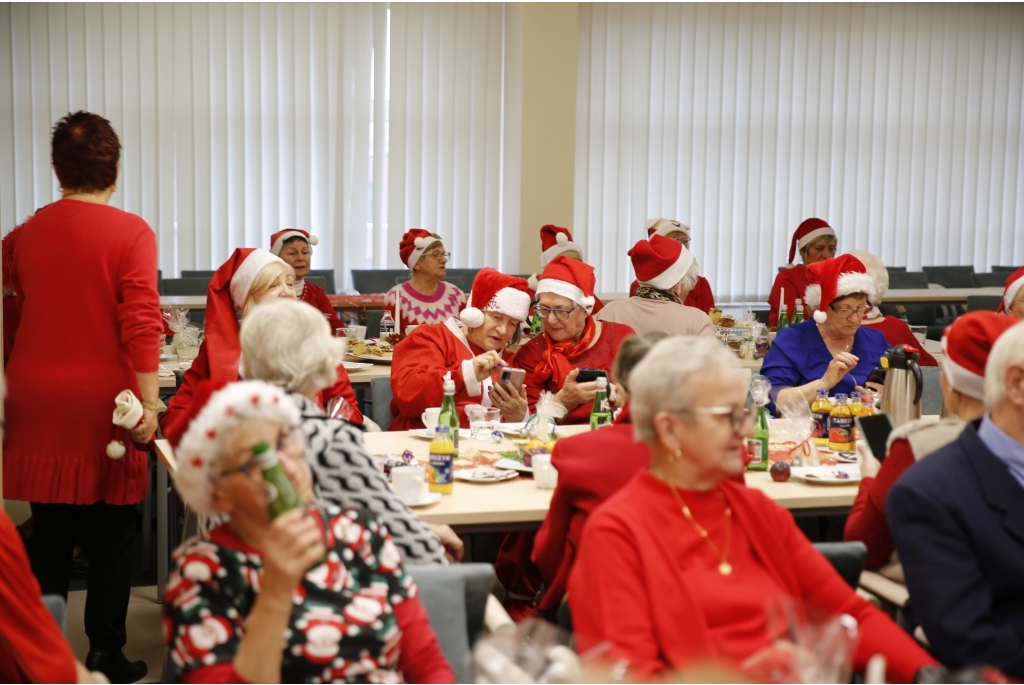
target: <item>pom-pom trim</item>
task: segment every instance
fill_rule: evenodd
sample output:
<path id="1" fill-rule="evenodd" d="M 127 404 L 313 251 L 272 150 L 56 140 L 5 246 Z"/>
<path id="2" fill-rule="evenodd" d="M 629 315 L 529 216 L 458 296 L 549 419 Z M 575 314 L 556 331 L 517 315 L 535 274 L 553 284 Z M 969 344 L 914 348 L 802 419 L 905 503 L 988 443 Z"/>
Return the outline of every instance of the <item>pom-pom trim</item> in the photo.
<path id="1" fill-rule="evenodd" d="M 556 236 L 556 242 L 560 245 L 564 245 L 568 243 L 568 237 L 565 233 L 559 232 Z"/>
<path id="2" fill-rule="evenodd" d="M 827 315 L 825 311 L 820 310 L 816 310 L 813 315 L 814 320 L 819 324 L 825 323 L 827 319 Z"/>
<path id="3" fill-rule="evenodd" d="M 468 307 L 460 312 L 460 320 L 467 326 L 471 328 L 475 328 L 483 324 L 484 320 L 484 312 L 475 307 Z"/>
<path id="4" fill-rule="evenodd" d="M 414 239 L 414 243 L 415 247 L 422 249 L 426 247 L 428 243 L 426 238 L 421 236 Z"/>
<path id="5" fill-rule="evenodd" d="M 116 460 L 120 459 L 126 454 L 126 448 L 123 442 L 118 440 L 113 440 L 106 446 L 106 453 L 109 458 Z"/>

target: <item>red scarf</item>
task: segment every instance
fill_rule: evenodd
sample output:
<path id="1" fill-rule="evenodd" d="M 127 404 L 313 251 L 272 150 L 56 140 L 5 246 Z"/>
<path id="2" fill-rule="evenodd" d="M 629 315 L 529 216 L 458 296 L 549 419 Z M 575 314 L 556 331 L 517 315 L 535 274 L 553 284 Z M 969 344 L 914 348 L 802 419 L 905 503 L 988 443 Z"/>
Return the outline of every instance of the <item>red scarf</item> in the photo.
<path id="1" fill-rule="evenodd" d="M 588 316 L 583 333 L 579 341 L 575 343 L 570 340 L 554 343 L 548 334 L 544 334 L 547 344 L 542 360 L 534 369 L 534 379 L 540 383 L 546 383 L 550 380 L 554 379 L 556 393 L 563 388 L 567 374 L 574 368 L 570 361 L 577 359 L 588 350 L 595 336 L 596 330 L 596 325 L 592 317 Z"/>

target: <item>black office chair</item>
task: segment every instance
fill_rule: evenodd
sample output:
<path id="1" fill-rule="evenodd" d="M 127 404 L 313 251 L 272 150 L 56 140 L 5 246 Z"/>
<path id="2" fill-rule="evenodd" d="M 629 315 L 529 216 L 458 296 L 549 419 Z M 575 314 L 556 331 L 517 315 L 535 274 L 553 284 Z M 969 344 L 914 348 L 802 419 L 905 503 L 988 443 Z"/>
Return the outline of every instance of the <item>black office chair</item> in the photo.
<path id="1" fill-rule="evenodd" d="M 380 309 L 365 309 L 366 327 L 366 338 L 375 338 L 379 337 L 380 329 L 380 322 L 384 311 Z"/>
<path id="2" fill-rule="evenodd" d="M 908 270 L 906 266 L 887 266 L 886 268 L 888 272 L 892 273 L 893 272 L 899 272 L 904 273 Z"/>
<path id="3" fill-rule="evenodd" d="M 327 281 L 324 277 L 320 276 L 313 276 L 311 275 L 306 277 L 305 282 L 318 286 L 326 290 Z M 331 291 L 327 291 L 328 293 Z"/>
<path id="4" fill-rule="evenodd" d="M 410 272 L 406 269 L 393 269 L 359 270 L 354 269 L 351 271 L 354 290 L 362 294 L 385 293 L 398 283 L 408 280 Z"/>
<path id="5" fill-rule="evenodd" d="M 210 282 L 210 278 L 188 277 L 190 278 L 167 279 L 163 280 L 164 294 L 168 296 L 195 296 L 206 295 Z"/>
<path id="6" fill-rule="evenodd" d="M 210 279 L 214 275 L 215 271 L 211 270 L 182 270 L 181 275 L 182 278 L 203 278 Z"/>
<path id="7" fill-rule="evenodd" d="M 322 278 L 326 282 L 322 286 L 328 294 L 336 294 L 335 273 L 333 269 L 311 269 L 306 279 L 307 281 L 311 278 Z"/>
<path id="8" fill-rule="evenodd" d="M 994 265 L 990 268 L 992 272 L 1001 272 L 1005 273 L 1010 272 L 1014 272 L 1021 268 L 1020 266 L 1000 266 Z"/>
<path id="9" fill-rule="evenodd" d="M 1006 281 L 1008 277 L 1008 272 L 997 272 L 993 273 L 975 273 L 972 278 L 974 287 L 997 287 L 1001 288 L 1005 287 Z"/>
<path id="10" fill-rule="evenodd" d="M 906 272 L 890 271 L 889 276 L 889 289 L 924 289 L 928 288 L 929 282 L 928 276 L 923 272 Z"/>
<path id="11" fill-rule="evenodd" d="M 968 312 L 975 311 L 996 311 L 999 305 L 1002 300 L 1002 296 L 972 295 L 967 298 L 966 308 Z"/>
<path id="12" fill-rule="evenodd" d="M 969 288 L 974 287 L 972 276 L 974 272 L 973 266 L 925 266 L 921 268 L 926 275 L 929 283 L 933 283 L 948 288 Z"/>
<path id="13" fill-rule="evenodd" d="M 851 588 L 856 589 L 859 585 L 859 578 L 865 566 L 867 549 L 864 542 L 848 542 L 814 543 L 814 547 L 830 562 L 842 578 Z"/>
<path id="14" fill-rule="evenodd" d="M 158 270 L 157 275 L 157 289 L 160 296 L 164 295 L 163 284 L 162 270 Z"/>

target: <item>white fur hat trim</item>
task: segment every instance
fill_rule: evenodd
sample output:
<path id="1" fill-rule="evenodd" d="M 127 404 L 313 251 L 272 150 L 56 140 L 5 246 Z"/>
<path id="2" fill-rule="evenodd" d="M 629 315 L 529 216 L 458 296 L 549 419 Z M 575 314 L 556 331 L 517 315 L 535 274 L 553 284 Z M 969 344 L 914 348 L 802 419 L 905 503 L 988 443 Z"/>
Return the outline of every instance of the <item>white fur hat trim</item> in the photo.
<path id="1" fill-rule="evenodd" d="M 835 300 L 856 293 L 865 293 L 870 301 L 875 297 L 875 280 L 865 273 L 853 272 L 847 272 L 840 275 L 838 280 Z M 819 284 L 811 284 L 806 288 L 803 303 L 811 308 L 818 309 L 821 299 L 821 289 Z"/>
<path id="2" fill-rule="evenodd" d="M 690 226 L 674 220 L 662 218 L 656 219 L 648 219 L 645 223 L 645 230 L 649 231 L 651 228 L 655 228 L 654 235 L 659 235 L 666 237 L 671 233 L 678 232 L 682 232 L 689 237 L 691 232 Z"/>
<path id="3" fill-rule="evenodd" d="M 583 250 L 581 246 L 573 241 L 568 240 L 568 237 L 563 233 L 559 233 L 556 238 L 556 244 L 541 253 L 541 261 L 542 267 L 547 265 L 557 256 L 565 252 L 572 251 L 576 251 L 582 258 L 583 254 Z"/>
<path id="4" fill-rule="evenodd" d="M 947 346 L 947 337 L 943 336 L 941 342 L 943 361 L 941 373 L 945 374 L 947 382 L 956 390 L 977 400 L 984 401 L 984 390 L 985 380 L 984 376 L 976 374 L 957 363 L 949 353 Z"/>
<path id="5" fill-rule="evenodd" d="M 261 248 L 256 248 L 246 257 L 231 278 L 230 287 L 231 298 L 235 308 L 239 310 L 243 308 L 250 290 L 257 276 L 264 267 L 273 262 L 286 263 L 279 257 Z"/>
<path id="6" fill-rule="evenodd" d="M 529 316 L 529 310 L 531 298 L 528 294 L 514 288 L 506 287 L 499 290 L 490 301 L 482 310 L 473 306 L 468 307 L 461 312 L 459 318 L 467 327 L 474 328 L 483 324 L 485 311 L 492 311 L 501 313 L 521 322 L 526 320 Z M 472 302 L 472 292 L 469 300 Z"/>
<path id="7" fill-rule="evenodd" d="M 683 248 L 677 260 L 663 272 L 654 278 L 640 283 L 661 290 L 667 290 L 672 288 L 678 284 L 687 273 L 695 260 L 692 254 L 687 249 Z"/>
<path id="8" fill-rule="evenodd" d="M 811 231 L 798 240 L 798 249 L 806 246 L 818 238 L 824 236 L 829 236 L 836 237 L 836 234 L 833 228 L 829 227 L 822 227 Z"/>
<path id="9" fill-rule="evenodd" d="M 586 296 L 581 288 L 564 280 L 550 279 L 541 279 L 536 290 L 537 295 L 548 292 L 568 298 L 585 309 L 589 315 L 592 310 L 596 300 L 593 296 Z"/>
<path id="10" fill-rule="evenodd" d="M 1024 285 L 1024 275 L 1011 283 L 1007 288 L 1003 298 L 1004 306 L 1004 310 L 1008 310 L 1013 302 L 1018 292 Z"/>
<path id="11" fill-rule="evenodd" d="M 443 250 L 443 241 L 437 236 L 433 234 L 429 236 L 421 236 L 414 239 L 414 248 L 410 255 L 406 265 L 411 271 L 423 255 L 426 249 L 432 244 L 441 242 Z"/>
<path id="12" fill-rule="evenodd" d="M 314 246 L 318 244 L 318 238 L 314 235 L 310 233 L 308 236 L 303 232 L 296 230 L 287 230 L 278 236 L 271 248 L 272 253 L 279 256 L 282 249 L 283 249 L 284 243 L 294 238 L 301 238 L 307 242 L 310 246 Z"/>

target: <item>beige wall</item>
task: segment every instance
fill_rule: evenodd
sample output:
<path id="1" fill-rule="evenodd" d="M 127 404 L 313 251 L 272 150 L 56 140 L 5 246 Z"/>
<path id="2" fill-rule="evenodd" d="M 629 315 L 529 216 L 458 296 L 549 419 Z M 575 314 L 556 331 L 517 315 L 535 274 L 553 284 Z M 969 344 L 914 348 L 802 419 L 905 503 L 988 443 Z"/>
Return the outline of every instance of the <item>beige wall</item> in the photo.
<path id="1" fill-rule="evenodd" d="M 522 120 L 520 273 L 539 272 L 540 226 L 550 223 L 571 228 L 573 224 L 578 11 L 578 3 L 524 3 L 523 27 Z"/>

